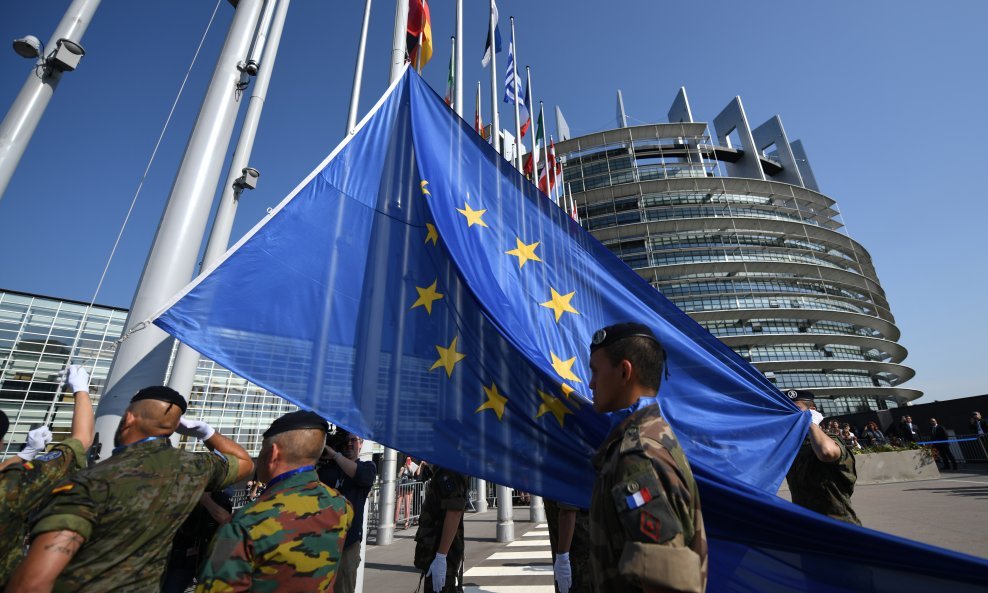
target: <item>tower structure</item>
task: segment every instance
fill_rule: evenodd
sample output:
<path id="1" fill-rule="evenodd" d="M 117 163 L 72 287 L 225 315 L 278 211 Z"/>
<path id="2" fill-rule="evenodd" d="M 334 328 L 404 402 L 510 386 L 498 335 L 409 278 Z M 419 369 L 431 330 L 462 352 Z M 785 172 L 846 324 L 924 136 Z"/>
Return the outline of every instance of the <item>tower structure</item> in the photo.
<path id="1" fill-rule="evenodd" d="M 581 224 L 659 291 L 766 375 L 779 388 L 812 389 L 824 415 L 892 408 L 921 397 L 920 391 L 901 387 L 916 373 L 902 363 L 907 354 L 869 252 L 846 233 L 836 201 L 820 191 L 801 142 L 789 140 L 778 115 L 751 129 L 740 98 L 736 96 L 709 124 L 694 121 L 685 89 L 680 89 L 668 114 L 669 123 L 623 127 L 573 138 L 556 144 L 567 187 L 577 201 Z"/>

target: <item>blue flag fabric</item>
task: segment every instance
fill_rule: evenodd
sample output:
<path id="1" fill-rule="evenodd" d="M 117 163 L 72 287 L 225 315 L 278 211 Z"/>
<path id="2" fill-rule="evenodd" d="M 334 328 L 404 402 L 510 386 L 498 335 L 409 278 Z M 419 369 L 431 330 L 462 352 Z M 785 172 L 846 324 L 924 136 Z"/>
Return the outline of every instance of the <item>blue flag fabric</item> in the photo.
<path id="1" fill-rule="evenodd" d="M 791 505 L 774 496 L 810 422 L 757 371 L 664 298 L 545 197 L 447 107 L 419 76 L 409 70 L 388 92 L 352 135 L 218 264 L 191 284 L 154 323 L 239 375 L 366 438 L 459 471 L 586 508 L 594 475 L 588 459 L 616 419 L 594 414 L 589 401 L 588 344 L 594 329 L 630 319 L 648 324 L 667 348 L 670 374 L 657 396 L 697 475 L 710 543 L 710 591 L 809 591 L 896 590 L 958 590 L 987 576 L 984 562 L 837 522 Z"/>

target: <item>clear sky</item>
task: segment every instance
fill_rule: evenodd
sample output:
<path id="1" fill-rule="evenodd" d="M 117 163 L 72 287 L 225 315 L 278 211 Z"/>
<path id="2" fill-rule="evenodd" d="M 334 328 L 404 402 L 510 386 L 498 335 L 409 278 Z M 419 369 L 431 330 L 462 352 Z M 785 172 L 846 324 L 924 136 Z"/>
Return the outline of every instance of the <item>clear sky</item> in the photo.
<path id="1" fill-rule="evenodd" d="M 837 200 L 849 233 L 871 252 L 917 377 L 905 385 L 927 392 L 921 402 L 988 393 L 985 234 L 988 198 L 980 148 L 988 136 L 987 3 L 979 0 L 934 4 L 919 1 L 745 2 L 714 0 L 699 3 L 646 0 L 545 2 L 498 0 L 507 49 L 508 15 L 515 15 L 520 65 L 531 65 L 536 100 L 561 107 L 574 135 L 615 127 L 615 90 L 622 89 L 630 123 L 662 122 L 678 87 L 686 86 L 696 119 L 709 122 L 735 95 L 740 95 L 753 126 L 779 113 L 790 139 L 802 139 L 822 190 Z M 65 75 L 0 205 L 0 287 L 89 302 L 159 133 L 215 5 L 215 0 L 103 1 L 81 43 L 88 51 L 78 71 Z M 233 237 L 248 231 L 333 149 L 344 133 L 363 5 L 362 1 L 293 0 L 251 163 L 262 172 L 258 189 L 244 195 Z M 219 10 L 96 302 L 128 307 L 233 10 L 222 0 Z M 394 1 L 374 1 L 360 109 L 363 115 L 387 87 Z M 479 65 L 486 32 L 487 0 L 465 0 L 465 113 L 472 119 L 476 82 L 483 81 L 484 121 L 489 121 L 489 73 Z M 0 17 L 0 41 L 32 33 L 46 42 L 70 1 L 5 2 Z M 440 94 L 444 92 L 454 13 L 454 0 L 434 0 L 431 4 L 436 53 L 424 76 Z M 0 49 L 0 104 L 5 114 L 32 66 L 7 47 Z M 505 105 L 502 123 L 512 125 Z"/>

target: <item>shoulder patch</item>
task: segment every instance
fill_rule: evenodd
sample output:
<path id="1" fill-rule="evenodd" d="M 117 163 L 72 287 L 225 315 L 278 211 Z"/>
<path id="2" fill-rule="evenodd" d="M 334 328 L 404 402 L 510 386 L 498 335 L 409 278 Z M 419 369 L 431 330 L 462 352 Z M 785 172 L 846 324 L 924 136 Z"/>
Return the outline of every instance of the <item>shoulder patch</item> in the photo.
<path id="1" fill-rule="evenodd" d="M 36 456 L 35 459 L 36 461 L 47 462 L 54 460 L 62 456 L 63 454 L 61 451 L 56 449 L 44 454 Z"/>

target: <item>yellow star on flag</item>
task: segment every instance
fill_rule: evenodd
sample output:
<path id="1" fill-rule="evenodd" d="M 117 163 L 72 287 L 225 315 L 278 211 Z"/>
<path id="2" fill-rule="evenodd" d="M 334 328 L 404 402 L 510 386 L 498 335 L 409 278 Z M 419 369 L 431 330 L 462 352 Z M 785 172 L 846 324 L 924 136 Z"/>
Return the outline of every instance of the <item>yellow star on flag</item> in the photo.
<path id="1" fill-rule="evenodd" d="M 429 184 L 429 182 L 425 180 L 421 180 L 420 185 L 421 191 L 424 196 L 430 196 L 431 194 L 429 190 L 425 187 Z"/>
<path id="2" fill-rule="evenodd" d="M 431 315 L 432 307 L 434 301 L 441 299 L 444 295 L 436 291 L 437 284 L 437 280 L 426 288 L 416 287 L 419 296 L 410 308 L 411 309 L 421 306 L 425 307 L 427 313 Z"/>
<path id="3" fill-rule="evenodd" d="M 474 224 L 484 227 L 489 228 L 487 224 L 483 221 L 482 216 L 486 213 L 487 209 L 477 210 L 473 210 L 465 201 L 464 205 L 464 209 L 458 209 L 456 210 L 466 217 L 468 223 L 468 227 L 472 227 Z"/>
<path id="4" fill-rule="evenodd" d="M 536 419 L 547 413 L 551 413 L 556 419 L 561 427 L 564 425 L 564 418 L 566 414 L 574 413 L 566 407 L 562 400 L 540 390 L 537 390 L 543 402 L 540 406 L 536 415 Z"/>
<path id="5" fill-rule="evenodd" d="M 478 413 L 486 409 L 490 409 L 495 412 L 499 421 L 501 420 L 504 413 L 504 409 L 507 402 L 507 397 L 499 393 L 496 385 L 493 381 L 490 387 L 482 387 L 487 399 L 485 402 L 474 411 Z"/>
<path id="6" fill-rule="evenodd" d="M 539 246 L 540 242 L 535 242 L 531 244 L 525 244 L 521 239 L 516 237 L 516 241 L 517 245 L 516 249 L 507 251 L 504 253 L 518 257 L 519 268 L 522 268 L 526 262 L 531 261 L 541 262 L 542 260 L 535 253 L 535 249 Z"/>
<path id="7" fill-rule="evenodd" d="M 553 310 L 557 324 L 564 312 L 576 314 L 580 314 L 570 303 L 576 291 L 561 295 L 550 286 L 551 293 L 551 297 L 549 301 L 541 303 L 542 306 Z"/>
<path id="8" fill-rule="evenodd" d="M 583 382 L 572 372 L 572 367 L 576 360 L 576 356 L 566 360 L 561 360 L 555 353 L 550 352 L 552 363 L 551 365 L 558 375 L 564 379 L 579 383 Z"/>
<path id="9" fill-rule="evenodd" d="M 451 377 L 455 365 L 467 356 L 456 351 L 458 337 L 454 337 L 448 348 L 444 348 L 438 345 L 435 346 L 439 355 L 438 359 L 429 370 L 431 371 L 441 367 L 445 369 L 448 377 Z"/>
<path id="10" fill-rule="evenodd" d="M 424 242 L 427 243 L 431 241 L 436 246 L 438 239 L 438 233 L 436 227 L 430 223 L 426 223 L 427 233 L 426 237 Z"/>

